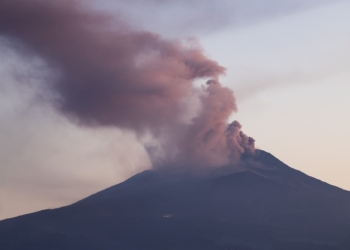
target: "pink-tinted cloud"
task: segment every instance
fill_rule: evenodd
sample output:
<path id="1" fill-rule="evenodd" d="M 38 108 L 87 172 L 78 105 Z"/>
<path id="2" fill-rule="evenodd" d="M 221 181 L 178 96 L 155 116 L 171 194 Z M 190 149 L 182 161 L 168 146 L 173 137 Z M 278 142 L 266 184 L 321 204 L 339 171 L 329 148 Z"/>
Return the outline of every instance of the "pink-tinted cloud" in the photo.
<path id="1" fill-rule="evenodd" d="M 206 57 L 197 42 L 192 40 L 183 42 L 166 40 L 153 33 L 135 30 L 114 17 L 88 8 L 78 1 L 10 0 L 0 0 L 0 34 L 12 43 L 14 49 L 26 56 L 40 56 L 54 72 L 51 81 L 46 82 L 50 90 L 59 96 L 54 102 L 55 107 L 68 117 L 82 125 L 91 126 L 114 126 L 135 131 L 140 138 L 149 133 L 162 150 L 162 164 L 176 163 L 209 166 L 223 165 L 238 159 L 241 154 L 252 151 L 254 142 L 243 134 L 238 123 L 227 124 L 227 120 L 236 107 L 235 99 L 232 91 L 218 83 L 219 76 L 225 73 L 225 69 L 216 62 Z M 190 112 L 193 98 L 198 101 L 199 107 L 186 122 L 183 117 Z M 194 86 L 193 81 L 198 79 L 210 79 L 205 86 L 199 88 Z M 157 157 L 153 156 L 155 164 Z"/>

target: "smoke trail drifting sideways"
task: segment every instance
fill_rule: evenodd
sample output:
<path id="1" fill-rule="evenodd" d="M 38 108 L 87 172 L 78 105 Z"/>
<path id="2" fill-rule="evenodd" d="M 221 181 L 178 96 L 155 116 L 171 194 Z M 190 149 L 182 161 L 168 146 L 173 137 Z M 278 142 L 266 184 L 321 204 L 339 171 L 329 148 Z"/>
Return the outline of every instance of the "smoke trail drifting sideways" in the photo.
<path id="1" fill-rule="evenodd" d="M 254 141 L 243 134 L 237 121 L 228 126 L 227 121 L 231 113 L 236 110 L 235 99 L 231 90 L 220 85 L 217 80 L 219 76 L 225 73 L 225 69 L 216 62 L 207 58 L 198 44 L 194 41 L 182 42 L 165 40 L 153 33 L 133 30 L 121 21 L 104 13 L 98 12 L 83 6 L 82 2 L 64 0 L 56 1 L 34 0 L 0 0 L 0 35 L 12 42 L 14 48 L 24 55 L 33 55 L 41 57 L 55 73 L 54 80 L 50 84 L 49 88 L 60 97 L 54 105 L 63 113 L 83 125 L 94 126 L 114 126 L 135 131 L 140 138 L 149 133 L 162 150 L 162 164 L 177 163 L 192 165 L 217 166 L 238 160 L 242 153 L 254 153 Z M 198 88 L 193 85 L 193 81 L 201 78 L 210 79 L 204 87 Z M 191 107 L 197 100 L 198 108 Z M 156 162 L 156 154 L 150 157 Z M 149 150 L 150 154 L 155 151 Z"/>

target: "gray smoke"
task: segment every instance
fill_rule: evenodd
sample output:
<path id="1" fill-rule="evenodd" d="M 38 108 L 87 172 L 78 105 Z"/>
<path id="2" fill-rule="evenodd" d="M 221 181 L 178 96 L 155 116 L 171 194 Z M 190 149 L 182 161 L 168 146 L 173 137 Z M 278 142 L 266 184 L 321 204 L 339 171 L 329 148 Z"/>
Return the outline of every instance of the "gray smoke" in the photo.
<path id="1" fill-rule="evenodd" d="M 232 90 L 218 83 L 218 78 L 225 73 L 225 68 L 205 56 L 202 49 L 196 40 L 180 41 L 167 40 L 154 33 L 136 30 L 114 17 L 84 6 L 83 1 L 7 0 L 0 0 L 0 35 L 12 44 L 12 48 L 23 56 L 30 57 L 37 56 L 44 60 L 53 73 L 52 78 L 45 83 L 51 92 L 58 96 L 53 102 L 55 108 L 74 121 L 85 126 L 113 126 L 134 131 L 146 147 L 155 166 L 176 164 L 181 165 L 210 167 L 223 165 L 238 161 L 241 155 L 254 153 L 254 140 L 244 135 L 238 122 L 227 124 L 229 117 L 236 109 L 236 103 Z M 200 79 L 208 82 L 199 88 L 193 82 Z"/>

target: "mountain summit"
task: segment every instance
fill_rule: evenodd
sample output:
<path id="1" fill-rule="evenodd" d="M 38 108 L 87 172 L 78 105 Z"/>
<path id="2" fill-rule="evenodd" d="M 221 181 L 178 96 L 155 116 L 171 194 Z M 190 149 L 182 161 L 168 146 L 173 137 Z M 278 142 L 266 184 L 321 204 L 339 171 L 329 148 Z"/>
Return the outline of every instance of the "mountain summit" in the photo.
<path id="1" fill-rule="evenodd" d="M 55 249 L 73 250 L 82 249 L 86 250 L 139 249 L 204 249 L 285 250 L 323 250 L 350 249 L 350 193 L 306 175 L 289 167 L 267 152 L 258 150 L 254 156 L 243 157 L 238 167 L 228 166 L 224 167 L 204 176 L 198 176 L 187 174 L 170 174 L 160 171 L 145 171 L 132 177 L 124 182 L 97 193 L 69 206 L 51 210 L 46 210 L 6 220 L 0 221 L 0 249 L 13 250 L 44 250 Z"/>

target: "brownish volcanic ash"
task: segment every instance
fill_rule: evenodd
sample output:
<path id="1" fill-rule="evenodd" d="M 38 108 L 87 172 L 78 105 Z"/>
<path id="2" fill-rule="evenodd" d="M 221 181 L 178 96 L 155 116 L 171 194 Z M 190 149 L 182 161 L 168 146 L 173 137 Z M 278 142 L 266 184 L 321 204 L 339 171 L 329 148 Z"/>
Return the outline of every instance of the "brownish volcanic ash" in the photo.
<path id="1" fill-rule="evenodd" d="M 227 124 L 229 117 L 236 109 L 236 102 L 232 91 L 219 83 L 218 78 L 225 73 L 225 68 L 205 56 L 202 49 L 194 39 L 184 42 L 167 40 L 154 33 L 136 30 L 131 28 L 119 19 L 85 6 L 83 1 L 0 0 L 0 35 L 12 43 L 12 48 L 24 56 L 39 56 L 55 72 L 49 84 L 50 90 L 60 97 L 54 101 L 55 106 L 61 112 L 82 125 L 93 126 L 113 126 L 134 131 L 143 142 L 145 135 L 151 135 L 153 147 L 146 143 L 155 165 L 173 163 L 207 166 L 217 166 L 238 160 L 241 154 L 254 152 L 254 142 L 243 134 L 238 123 Z M 207 80 L 207 85 L 197 88 L 192 82 L 199 79 Z"/>

